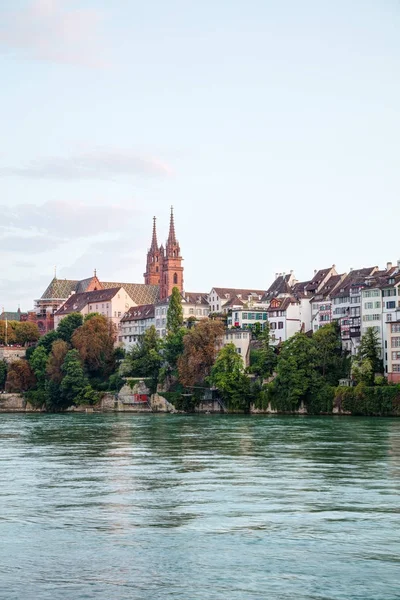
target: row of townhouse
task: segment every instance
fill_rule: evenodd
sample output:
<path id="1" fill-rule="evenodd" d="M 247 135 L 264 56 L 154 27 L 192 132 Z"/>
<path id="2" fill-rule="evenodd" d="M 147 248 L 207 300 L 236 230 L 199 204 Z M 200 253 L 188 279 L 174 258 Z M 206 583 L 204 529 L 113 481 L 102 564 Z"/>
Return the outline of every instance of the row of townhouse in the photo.
<path id="1" fill-rule="evenodd" d="M 292 273 L 277 273 L 273 282 L 267 290 L 213 287 L 209 294 L 182 292 L 181 297 L 185 324 L 207 318 L 212 313 L 219 313 L 225 316 L 227 323 L 224 343 L 233 343 L 247 365 L 252 330 L 258 323 L 263 329 L 268 322 L 272 344 L 282 343 L 299 331 L 316 331 L 321 327 L 334 321 L 338 322 L 344 348 L 353 355 L 357 353 L 362 335 L 372 326 L 378 334 L 386 373 L 391 380 L 400 380 L 400 338 L 398 334 L 400 303 L 400 259 L 394 267 L 390 262 L 383 271 L 375 266 L 338 274 L 334 266 L 315 271 L 311 280 L 298 282 Z M 137 343 L 148 328 L 154 325 L 160 338 L 165 338 L 169 298 L 150 304 L 136 305 L 130 292 L 121 286 L 72 294 L 57 311 L 53 317 L 56 328 L 61 319 L 72 312 L 80 312 L 84 315 L 93 312 L 98 312 L 109 318 L 118 327 L 118 342 L 128 350 Z"/>

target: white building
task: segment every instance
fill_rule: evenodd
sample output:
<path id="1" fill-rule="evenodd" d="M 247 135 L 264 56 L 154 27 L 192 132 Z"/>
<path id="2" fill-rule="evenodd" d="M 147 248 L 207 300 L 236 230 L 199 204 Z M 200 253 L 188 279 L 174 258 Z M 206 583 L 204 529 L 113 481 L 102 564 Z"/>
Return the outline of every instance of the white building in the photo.
<path id="1" fill-rule="evenodd" d="M 306 323 L 303 319 L 301 302 L 293 297 L 273 298 L 267 311 L 270 330 L 270 334 L 272 343 L 279 343 L 285 341 L 298 332 L 307 330 Z M 306 319 L 310 319 L 307 313 Z"/>
<path id="2" fill-rule="evenodd" d="M 228 315 L 227 320 L 227 324 L 229 328 L 233 327 L 237 327 L 243 329 L 253 329 L 257 323 L 260 325 L 261 329 L 264 329 L 265 324 L 267 321 L 267 314 L 266 309 L 256 307 L 251 309 L 241 307 L 241 308 L 232 309 L 232 313 Z"/>
<path id="3" fill-rule="evenodd" d="M 134 346 L 151 326 L 155 326 L 155 308 L 152 304 L 132 307 L 125 313 L 121 319 L 119 329 L 119 341 L 122 342 L 124 349 L 128 351 Z"/>
<path id="4" fill-rule="evenodd" d="M 251 306 L 260 302 L 265 294 L 265 290 L 240 289 L 232 288 L 224 288 L 214 287 L 207 297 L 208 304 L 210 305 L 210 313 L 225 313 L 232 309 L 232 305 L 225 306 L 233 300 L 236 299 L 245 304 Z"/>
<path id="5" fill-rule="evenodd" d="M 54 313 L 54 328 L 57 328 L 61 320 L 70 313 L 80 313 L 84 316 L 93 313 L 98 313 L 108 318 L 118 329 L 121 318 L 125 313 L 134 303 L 130 296 L 123 287 L 118 287 L 114 288 L 104 289 L 83 293 L 73 293 L 61 307 Z"/>
<path id="6" fill-rule="evenodd" d="M 386 331 L 386 346 L 385 350 L 387 369 L 387 376 L 390 383 L 400 383 L 400 308 L 393 313 L 391 315 L 392 320 L 385 323 Z"/>
<path id="7" fill-rule="evenodd" d="M 188 325 L 191 321 L 195 321 L 207 318 L 210 312 L 210 308 L 207 299 L 207 294 L 201 293 L 181 292 L 181 298 L 184 324 Z M 155 325 L 158 335 L 163 338 L 167 335 L 167 314 L 170 297 L 158 302 L 155 306 Z"/>
<path id="8" fill-rule="evenodd" d="M 347 275 L 346 273 L 341 275 L 333 275 L 328 280 L 315 294 L 310 300 L 311 310 L 311 329 L 315 332 L 320 328 L 332 322 L 332 302 L 331 295 L 340 285 Z"/>

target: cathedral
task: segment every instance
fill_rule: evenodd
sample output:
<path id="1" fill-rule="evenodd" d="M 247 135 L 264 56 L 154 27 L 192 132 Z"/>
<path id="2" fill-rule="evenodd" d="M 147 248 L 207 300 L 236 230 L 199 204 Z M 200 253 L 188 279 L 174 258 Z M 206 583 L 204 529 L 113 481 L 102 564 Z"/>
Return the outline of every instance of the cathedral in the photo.
<path id="1" fill-rule="evenodd" d="M 158 246 L 156 226 L 156 217 L 153 218 L 153 232 L 151 245 L 147 255 L 146 271 L 144 277 L 146 285 L 159 285 L 159 299 L 163 300 L 171 295 L 173 287 L 178 287 L 179 291 L 183 292 L 183 269 L 179 243 L 176 238 L 173 210 L 171 206 L 170 225 L 168 238 L 164 249 L 164 245 Z"/>
<path id="2" fill-rule="evenodd" d="M 168 238 L 165 246 L 158 246 L 156 226 L 156 218 L 153 219 L 153 229 L 151 245 L 147 253 L 146 270 L 144 274 L 144 283 L 110 282 L 100 281 L 95 270 L 93 276 L 83 280 L 74 280 L 58 279 L 56 274 L 40 298 L 35 301 L 35 309 L 28 312 L 28 320 L 37 322 L 41 335 L 54 328 L 54 315 L 72 294 L 86 295 L 97 291 L 124 287 L 132 302 L 125 306 L 126 310 L 131 306 L 148 305 L 155 304 L 159 301 L 167 298 L 171 295 L 173 287 L 178 287 L 179 291 L 183 292 L 183 273 L 182 258 L 179 243 L 176 237 L 173 210 L 171 206 L 170 222 Z"/>

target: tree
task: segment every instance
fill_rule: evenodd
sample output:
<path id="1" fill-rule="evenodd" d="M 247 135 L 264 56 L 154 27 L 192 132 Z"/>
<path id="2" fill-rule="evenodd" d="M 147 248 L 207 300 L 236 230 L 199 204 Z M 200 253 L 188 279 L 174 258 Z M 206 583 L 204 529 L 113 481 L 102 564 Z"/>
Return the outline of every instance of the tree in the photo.
<path id="1" fill-rule="evenodd" d="M 251 364 L 249 370 L 252 373 L 262 378 L 266 378 L 272 375 L 277 363 L 277 355 L 274 348 L 270 344 L 270 330 L 267 322 L 264 327 L 264 331 L 259 336 L 259 340 L 261 343 L 261 348 L 251 351 Z"/>
<path id="2" fill-rule="evenodd" d="M 61 382 L 63 377 L 62 366 L 64 362 L 66 355 L 68 351 L 68 345 L 65 341 L 60 339 L 53 342 L 52 349 L 47 361 L 46 370 L 47 377 L 52 381 L 59 385 Z"/>
<path id="3" fill-rule="evenodd" d="M 381 347 L 379 339 L 379 335 L 376 329 L 372 327 L 368 327 L 366 333 L 361 338 L 357 360 L 360 362 L 367 360 L 369 361 L 372 369 L 372 374 L 370 378 L 370 385 L 373 385 L 375 380 L 375 374 L 383 372 L 383 365 L 381 357 Z"/>
<path id="4" fill-rule="evenodd" d="M 2 360 L 0 362 L 0 390 L 3 390 L 5 386 L 7 375 L 7 365 L 6 361 Z"/>
<path id="5" fill-rule="evenodd" d="M 7 342 L 7 345 L 14 344 L 16 343 L 16 332 L 15 330 L 18 322 L 12 321 L 0 320 L 0 345 L 5 345 Z"/>
<path id="6" fill-rule="evenodd" d="M 91 377 L 100 377 L 105 380 L 115 370 L 115 364 L 114 345 L 116 338 L 116 329 L 113 323 L 105 317 L 101 315 L 94 315 L 73 333 L 71 341 L 74 348 L 78 350 L 82 361 L 88 373 Z"/>
<path id="7" fill-rule="evenodd" d="M 83 325 L 83 317 L 81 313 L 71 313 L 62 319 L 57 327 L 57 331 L 58 337 L 68 343 L 71 343 L 72 336 L 76 329 Z"/>
<path id="8" fill-rule="evenodd" d="M 131 351 L 127 356 L 126 361 L 130 368 L 129 370 L 131 374 L 141 377 L 147 377 L 151 378 L 151 387 L 154 391 L 157 385 L 159 373 L 163 360 L 161 353 L 161 341 L 158 336 L 155 327 L 152 326 L 147 329 L 137 345 L 133 347 Z"/>
<path id="9" fill-rule="evenodd" d="M 248 412 L 251 398 L 250 391 L 250 380 L 244 373 L 244 364 L 234 345 L 230 343 L 223 347 L 219 352 L 212 368 L 209 380 L 218 390 L 224 400 L 228 402 L 231 409 L 244 410 Z"/>
<path id="10" fill-rule="evenodd" d="M 43 346 L 37 346 L 31 356 L 29 362 L 32 369 L 34 373 L 36 378 L 37 386 L 40 389 L 44 389 L 46 377 L 46 369 L 48 358 L 48 354 Z"/>
<path id="11" fill-rule="evenodd" d="M 36 382 L 35 376 L 28 362 L 23 359 L 13 361 L 9 366 L 8 369 L 6 384 L 6 391 L 11 393 L 14 392 L 25 392 L 34 387 Z"/>
<path id="12" fill-rule="evenodd" d="M 208 320 L 203 320 L 187 332 L 183 339 L 184 347 L 183 353 L 178 360 L 178 372 L 180 382 L 185 386 L 193 386 L 197 383 L 202 383 L 210 374 L 218 351 L 222 344 L 222 340 L 225 329 L 221 322 Z"/>
<path id="13" fill-rule="evenodd" d="M 316 363 L 316 353 L 313 341 L 303 333 L 297 333 L 283 343 L 277 366 L 277 375 L 273 382 L 272 387 L 274 399 L 281 410 L 292 410 L 297 409 L 301 401 L 306 402 L 310 395 L 316 391 L 318 376 L 315 369 Z"/>
<path id="14" fill-rule="evenodd" d="M 183 319 L 182 298 L 178 287 L 173 287 L 171 296 L 169 300 L 169 304 L 167 314 L 167 330 L 169 334 L 173 334 L 177 333 L 183 324 Z"/>
<path id="15" fill-rule="evenodd" d="M 58 338 L 58 334 L 56 330 L 51 330 L 46 334 L 39 339 L 37 346 L 43 346 L 48 354 L 50 353 L 54 340 L 55 342 Z"/>
<path id="16" fill-rule="evenodd" d="M 33 342 L 37 342 L 40 336 L 40 333 L 37 324 L 32 322 L 27 321 L 25 322 L 20 322 L 16 324 L 15 331 L 16 343 L 18 344 L 25 345 Z"/>
<path id="17" fill-rule="evenodd" d="M 317 370 L 325 379 L 327 383 L 336 386 L 341 378 L 348 376 L 349 370 L 349 361 L 342 347 L 339 324 L 335 323 L 324 325 L 313 334 L 313 340 L 315 348 L 315 362 Z"/>
<path id="18" fill-rule="evenodd" d="M 87 382 L 85 378 L 80 356 L 78 350 L 74 349 L 67 352 L 62 368 L 62 371 L 64 376 L 61 383 L 60 388 L 64 405 L 68 406 L 75 402 L 84 388 L 87 386 Z"/>

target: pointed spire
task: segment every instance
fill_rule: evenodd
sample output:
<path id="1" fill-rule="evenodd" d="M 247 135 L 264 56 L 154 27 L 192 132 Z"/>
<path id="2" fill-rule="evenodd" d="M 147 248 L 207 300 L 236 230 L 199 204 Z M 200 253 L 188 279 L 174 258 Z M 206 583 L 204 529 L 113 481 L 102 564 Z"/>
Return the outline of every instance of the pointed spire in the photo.
<path id="1" fill-rule="evenodd" d="M 169 230 L 169 234 L 167 243 L 169 246 L 176 245 L 177 243 L 175 232 L 173 206 L 171 206 L 170 226 Z"/>
<path id="2" fill-rule="evenodd" d="M 155 251 L 158 250 L 157 236 L 156 229 L 156 218 L 154 215 L 153 220 L 153 230 L 152 237 L 151 250 Z"/>

